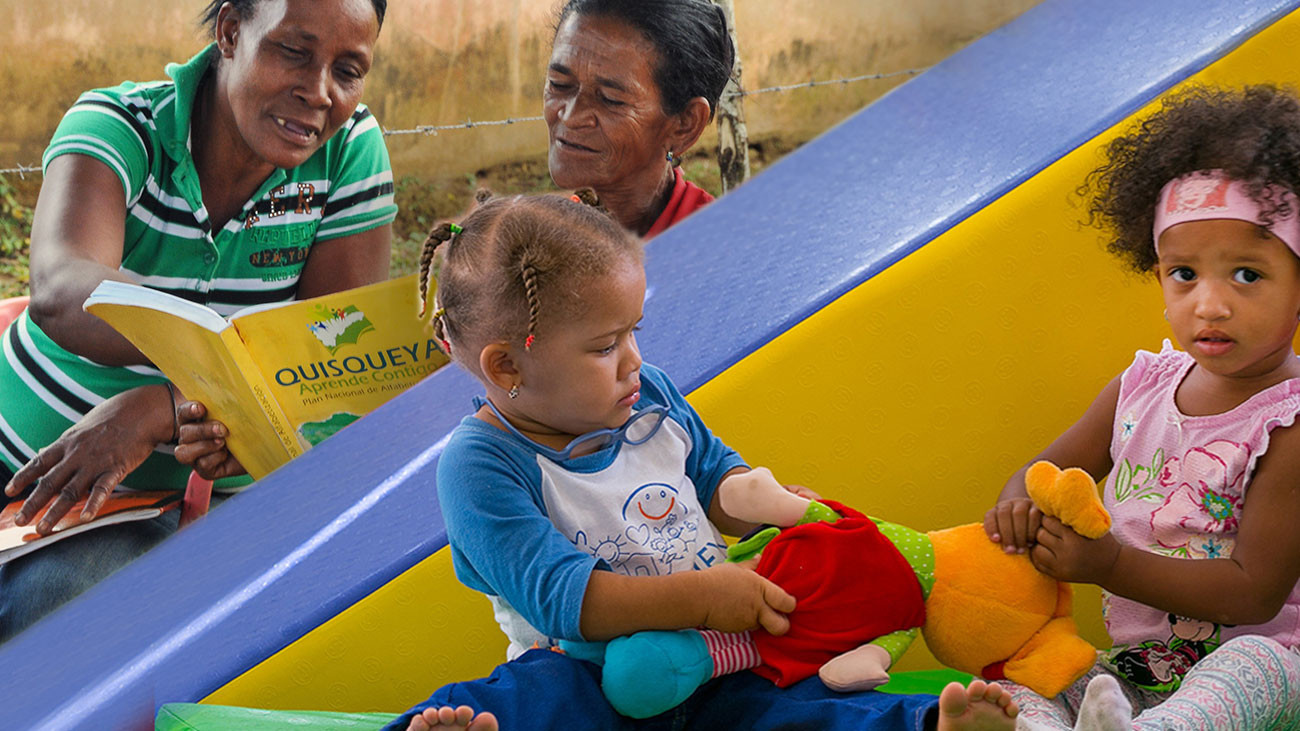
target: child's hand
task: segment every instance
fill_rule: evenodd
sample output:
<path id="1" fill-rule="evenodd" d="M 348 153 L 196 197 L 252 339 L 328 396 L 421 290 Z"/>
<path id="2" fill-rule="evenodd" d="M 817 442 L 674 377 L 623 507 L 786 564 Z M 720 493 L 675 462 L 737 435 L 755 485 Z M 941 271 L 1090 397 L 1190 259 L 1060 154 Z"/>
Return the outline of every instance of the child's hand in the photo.
<path id="1" fill-rule="evenodd" d="M 1084 538 L 1054 517 L 1043 517 L 1041 527 L 1037 533 L 1037 545 L 1030 553 L 1031 561 L 1040 572 L 1060 581 L 1079 583 L 1102 584 L 1107 581 L 1120 551 L 1120 545 L 1110 532 L 1095 540 Z"/>
<path id="2" fill-rule="evenodd" d="M 999 502 L 985 514 L 984 528 L 991 541 L 1001 543 L 1006 553 L 1024 553 L 1033 545 L 1043 520 L 1043 514 L 1028 497 L 1007 499 Z"/>
<path id="3" fill-rule="evenodd" d="M 701 574 L 710 597 L 706 600 L 707 611 L 704 626 L 724 632 L 740 632 L 753 629 L 760 626 L 774 636 L 784 634 L 789 628 L 789 620 L 785 615 L 795 609 L 794 597 L 766 578 L 754 572 L 757 559 L 742 563 L 727 563 L 704 570 Z"/>

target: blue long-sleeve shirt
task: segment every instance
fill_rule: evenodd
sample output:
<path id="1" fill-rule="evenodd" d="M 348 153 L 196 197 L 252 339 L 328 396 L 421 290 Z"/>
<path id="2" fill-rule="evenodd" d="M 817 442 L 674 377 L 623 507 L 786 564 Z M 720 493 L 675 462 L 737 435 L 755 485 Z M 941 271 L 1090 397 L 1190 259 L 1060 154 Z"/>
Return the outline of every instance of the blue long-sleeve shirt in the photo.
<path id="1" fill-rule="evenodd" d="M 705 514 L 722 475 L 744 463 L 738 454 L 713 435 L 664 372 L 646 363 L 641 370 L 641 396 L 633 411 L 658 403 L 668 409 L 662 428 L 645 444 L 614 443 L 596 452 L 556 463 L 540 453 L 531 442 L 470 415 L 458 426 L 438 464 L 438 493 L 449 535 L 454 567 L 461 582 L 491 597 L 498 621 L 511 640 L 511 657 L 538 641 L 544 645 L 553 639 L 580 639 L 581 603 L 593 569 L 648 576 L 710 566 L 725 558 L 725 543 Z"/>

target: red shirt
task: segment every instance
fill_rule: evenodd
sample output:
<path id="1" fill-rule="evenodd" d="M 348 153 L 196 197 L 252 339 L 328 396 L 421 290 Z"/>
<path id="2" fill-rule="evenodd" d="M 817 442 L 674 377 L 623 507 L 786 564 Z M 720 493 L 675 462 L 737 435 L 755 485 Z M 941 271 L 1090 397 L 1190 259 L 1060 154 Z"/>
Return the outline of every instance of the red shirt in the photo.
<path id="1" fill-rule="evenodd" d="M 663 211 L 643 238 L 647 241 L 714 200 L 713 196 L 695 184 L 686 181 L 680 169 L 674 169 L 674 182 L 671 197 Z"/>
<path id="2" fill-rule="evenodd" d="M 837 656 L 890 633 L 922 626 L 925 620 L 924 599 L 915 572 L 891 541 L 865 515 L 829 500 L 821 500 L 844 517 L 834 523 L 817 522 L 785 529 L 763 548 L 756 570 L 796 597 L 797 607 L 789 616 L 791 629 L 784 635 L 775 637 L 760 629 L 752 633 L 763 664 L 753 670 L 782 688 L 816 674 L 822 665 Z"/>

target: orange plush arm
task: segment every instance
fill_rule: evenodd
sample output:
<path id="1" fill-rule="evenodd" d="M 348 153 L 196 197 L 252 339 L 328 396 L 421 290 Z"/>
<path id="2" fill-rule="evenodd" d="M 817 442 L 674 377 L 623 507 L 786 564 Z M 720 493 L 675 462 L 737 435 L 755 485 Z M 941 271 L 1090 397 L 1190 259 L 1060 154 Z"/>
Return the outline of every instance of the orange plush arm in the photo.
<path id="1" fill-rule="evenodd" d="M 1084 537 L 1096 540 L 1110 530 L 1111 520 L 1099 497 L 1097 485 L 1088 473 L 1078 468 L 1060 469 L 1049 461 L 1038 461 L 1031 466 L 1025 476 L 1026 486 L 1029 496 L 1044 514 L 1055 517 Z"/>

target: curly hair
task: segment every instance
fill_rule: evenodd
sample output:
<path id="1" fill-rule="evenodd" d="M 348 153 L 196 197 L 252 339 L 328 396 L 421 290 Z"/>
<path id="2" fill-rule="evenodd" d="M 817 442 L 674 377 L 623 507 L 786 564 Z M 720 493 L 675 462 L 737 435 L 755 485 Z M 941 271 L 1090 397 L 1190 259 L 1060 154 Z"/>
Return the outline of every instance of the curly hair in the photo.
<path id="1" fill-rule="evenodd" d="M 1161 109 L 1106 146 L 1106 162 L 1088 175 L 1076 193 L 1088 200 L 1086 224 L 1112 232 L 1106 248 L 1139 273 L 1153 273 L 1157 258 L 1152 233 L 1156 206 L 1162 187 L 1171 180 L 1199 170 L 1221 169 L 1231 178 L 1245 182 L 1247 192 L 1260 206 L 1262 226 L 1292 213 L 1290 203 L 1269 193 L 1271 185 L 1300 192 L 1300 102 L 1291 88 L 1264 84 L 1234 89 L 1194 86 L 1163 99 Z"/>

